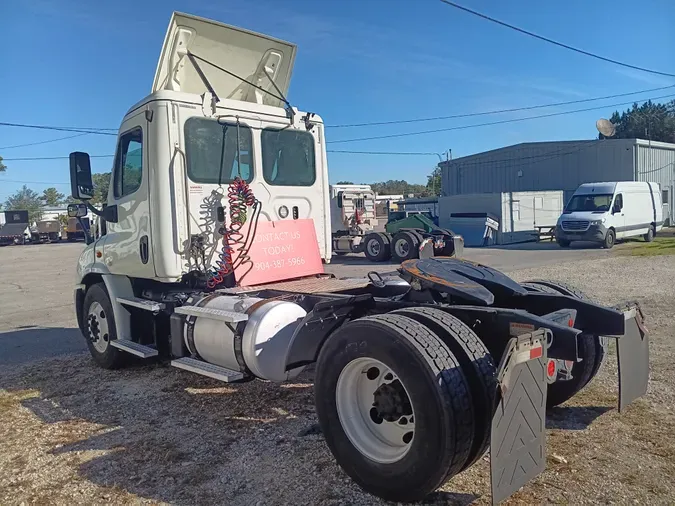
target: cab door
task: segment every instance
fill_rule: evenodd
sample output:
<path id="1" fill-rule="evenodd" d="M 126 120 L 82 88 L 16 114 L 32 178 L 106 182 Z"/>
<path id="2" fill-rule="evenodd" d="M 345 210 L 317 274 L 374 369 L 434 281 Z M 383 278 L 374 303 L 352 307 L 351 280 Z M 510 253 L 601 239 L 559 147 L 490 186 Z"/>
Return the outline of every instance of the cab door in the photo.
<path id="1" fill-rule="evenodd" d="M 118 219 L 116 223 L 107 223 L 107 237 L 104 248 L 103 259 L 111 273 L 143 278 L 153 278 L 155 274 L 152 250 L 150 208 L 149 204 L 150 180 L 147 144 L 147 123 L 143 110 L 125 120 L 121 127 L 109 191 L 108 204 L 117 206 Z"/>
<path id="2" fill-rule="evenodd" d="M 615 235 L 617 239 L 622 238 L 626 236 L 626 228 L 624 208 L 623 193 L 616 193 L 611 209 L 611 224 L 605 225 L 609 228 L 611 225 L 615 230 Z"/>

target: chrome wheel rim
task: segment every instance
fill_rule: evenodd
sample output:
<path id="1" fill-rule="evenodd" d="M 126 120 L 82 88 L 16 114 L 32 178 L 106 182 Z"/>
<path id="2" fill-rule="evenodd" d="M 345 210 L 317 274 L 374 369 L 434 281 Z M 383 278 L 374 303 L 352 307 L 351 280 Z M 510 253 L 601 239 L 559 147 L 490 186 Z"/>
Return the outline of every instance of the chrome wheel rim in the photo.
<path id="1" fill-rule="evenodd" d="M 110 338 L 109 331 L 108 318 L 102 306 L 99 302 L 93 302 L 88 311 L 86 324 L 88 329 L 90 339 L 97 352 L 104 353 L 108 347 Z"/>
<path id="2" fill-rule="evenodd" d="M 400 239 L 396 241 L 395 248 L 396 252 L 399 257 L 407 257 L 410 251 L 408 242 L 404 239 Z"/>
<path id="3" fill-rule="evenodd" d="M 363 455 L 373 461 L 383 464 L 390 464 L 401 460 L 411 448 L 415 435 L 415 415 L 409 395 L 403 384 L 391 368 L 374 358 L 362 357 L 353 360 L 345 366 L 340 375 L 336 387 L 336 405 L 340 422 L 346 435 L 355 448 Z"/>
<path id="4" fill-rule="evenodd" d="M 374 239 L 372 239 L 368 242 L 367 246 L 367 250 L 370 256 L 375 256 L 379 255 L 381 249 L 378 241 Z"/>

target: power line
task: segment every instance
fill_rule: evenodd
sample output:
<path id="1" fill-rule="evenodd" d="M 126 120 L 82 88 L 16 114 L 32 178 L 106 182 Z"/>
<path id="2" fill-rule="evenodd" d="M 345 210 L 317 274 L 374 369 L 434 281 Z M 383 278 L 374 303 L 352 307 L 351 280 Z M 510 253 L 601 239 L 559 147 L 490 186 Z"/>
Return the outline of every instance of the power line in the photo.
<path id="1" fill-rule="evenodd" d="M 69 159 L 69 156 L 52 156 L 50 157 L 29 157 L 7 158 L 3 158 L 3 161 L 27 161 L 48 160 Z M 106 155 L 90 155 L 90 158 L 105 158 L 114 157 L 114 154 L 110 154 Z"/>
<path id="2" fill-rule="evenodd" d="M 522 118 L 509 119 L 471 125 L 464 125 L 437 129 L 376 136 L 348 139 L 327 141 L 327 144 L 334 143 L 356 142 L 374 140 L 394 138 L 427 134 L 475 128 L 480 127 L 511 123 L 526 121 L 536 119 L 552 117 L 604 109 L 626 105 L 629 105 L 635 102 L 623 102 L 602 106 L 550 113 Z M 675 97 L 675 95 L 667 95 L 663 96 L 655 97 L 640 100 L 637 102 L 648 102 L 646 101 Z"/>
<path id="3" fill-rule="evenodd" d="M 57 182 L 35 181 L 13 180 L 12 180 L 1 178 L 0 177 L 0 181 L 5 182 L 19 183 L 28 184 L 41 184 L 62 185 L 70 185 L 70 183 L 62 182 Z"/>
<path id="4" fill-rule="evenodd" d="M 24 147 L 38 145 L 70 139 L 83 136 L 89 133 L 78 133 L 78 134 L 47 140 L 35 142 L 9 146 L 0 147 L 0 150 L 3 150 Z"/>
<path id="5" fill-rule="evenodd" d="M 669 162 L 664 165 L 658 168 L 644 171 L 639 171 L 638 174 L 641 175 L 645 175 L 653 173 L 658 172 L 670 166 L 671 165 L 675 165 L 675 162 Z"/>
<path id="6" fill-rule="evenodd" d="M 327 150 L 327 152 L 334 153 L 356 154 L 373 155 L 399 155 L 404 156 L 408 155 L 415 156 L 421 156 L 432 155 L 437 156 L 437 153 L 429 152 L 393 152 L 371 151 L 362 151 L 340 150 Z"/>
<path id="7" fill-rule="evenodd" d="M 666 86 L 633 92 L 584 99 L 522 107 L 497 110 L 485 111 L 474 113 L 458 114 L 446 116 L 442 116 L 412 119 L 373 122 L 350 124 L 330 125 L 326 125 L 326 128 L 344 128 L 355 127 L 376 126 L 422 122 L 463 118 L 506 113 L 523 111 L 582 103 L 622 97 L 674 88 L 675 84 Z"/>
<path id="8" fill-rule="evenodd" d="M 675 74 L 668 73 L 649 69 L 629 64 L 595 54 L 554 40 L 534 33 L 480 13 L 447 0 L 441 0 L 441 2 L 486 20 L 538 39 L 555 45 L 587 56 L 627 68 L 658 75 L 670 77 L 675 77 Z"/>
<path id="9" fill-rule="evenodd" d="M 41 125 L 37 125 L 16 123 L 0 122 L 0 126 L 4 126 L 24 128 L 41 129 L 46 130 L 65 131 L 101 135 L 107 135 L 116 136 L 117 134 L 111 131 L 105 131 L 108 130 L 115 130 L 113 129 L 90 128 L 82 127 L 65 127 Z"/>
<path id="10" fill-rule="evenodd" d="M 388 155 L 411 156 L 426 156 L 430 155 L 437 156 L 437 153 L 429 152 L 399 152 L 361 151 L 339 150 L 327 150 L 327 152 L 336 153 L 354 154 L 375 155 Z M 26 161 L 49 160 L 69 159 L 69 156 L 48 156 L 46 157 L 29 157 L 7 158 L 2 159 L 5 161 Z M 90 158 L 107 158 L 114 157 L 114 154 L 109 154 L 105 155 L 90 155 Z"/>

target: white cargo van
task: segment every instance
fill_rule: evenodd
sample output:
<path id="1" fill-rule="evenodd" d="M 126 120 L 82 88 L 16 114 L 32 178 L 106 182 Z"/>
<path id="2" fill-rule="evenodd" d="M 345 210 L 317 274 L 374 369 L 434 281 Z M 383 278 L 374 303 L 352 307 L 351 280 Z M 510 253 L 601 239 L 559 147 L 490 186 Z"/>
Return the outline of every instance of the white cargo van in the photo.
<path id="1" fill-rule="evenodd" d="M 648 242 L 652 241 L 656 233 L 661 230 L 663 223 L 661 193 L 658 183 L 638 182 L 602 182 L 582 184 L 575 192 L 558 220 L 556 228 L 556 240 L 561 247 L 568 247 L 572 241 L 589 241 L 602 243 L 605 248 L 611 248 L 618 239 L 622 239 L 641 236 Z"/>

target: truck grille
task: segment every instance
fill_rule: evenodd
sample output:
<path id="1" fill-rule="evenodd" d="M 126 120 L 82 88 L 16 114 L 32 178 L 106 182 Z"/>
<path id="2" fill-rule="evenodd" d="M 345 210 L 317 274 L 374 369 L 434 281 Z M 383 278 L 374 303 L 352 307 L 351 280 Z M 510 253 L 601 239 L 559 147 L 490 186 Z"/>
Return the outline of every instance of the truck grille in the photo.
<path id="1" fill-rule="evenodd" d="M 562 229 L 565 231 L 585 231 L 589 229 L 590 223 L 589 221 L 562 221 Z"/>

